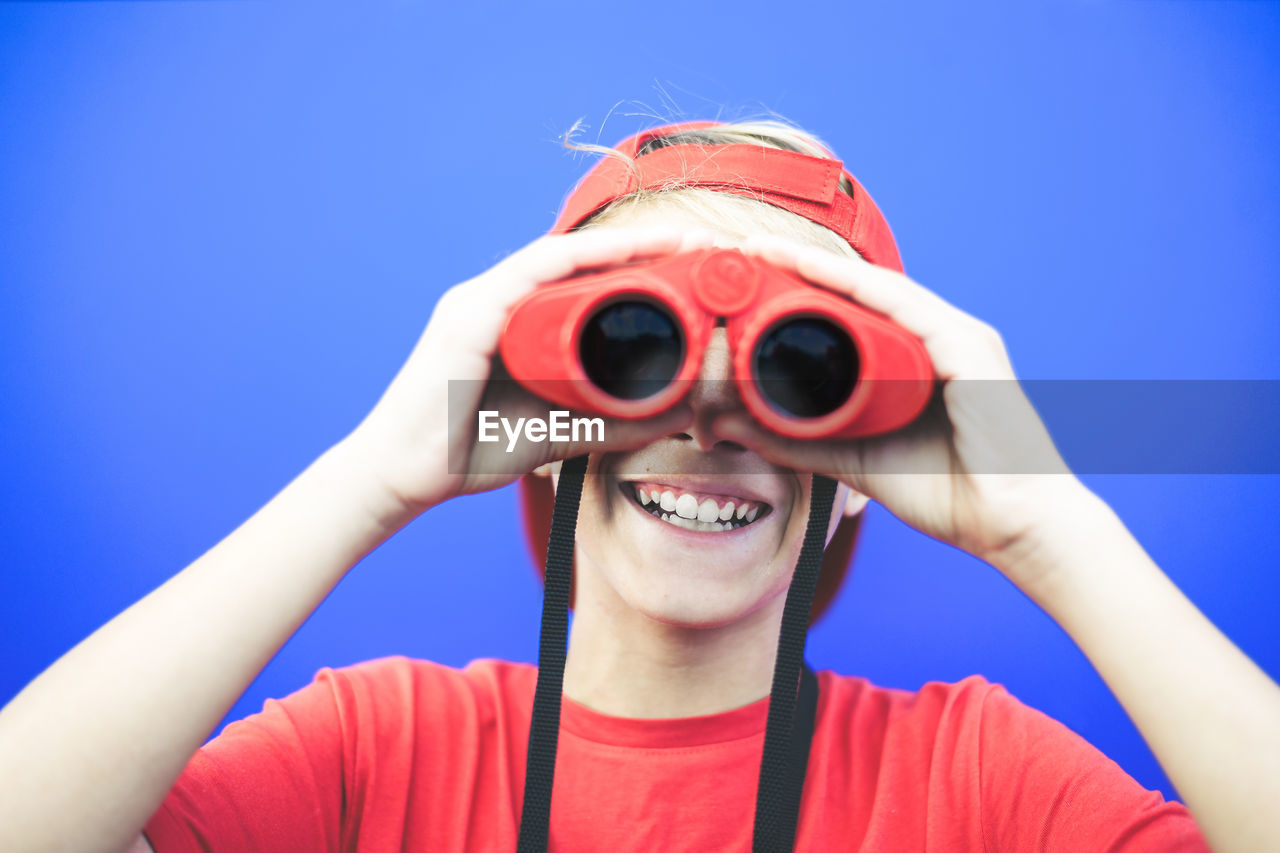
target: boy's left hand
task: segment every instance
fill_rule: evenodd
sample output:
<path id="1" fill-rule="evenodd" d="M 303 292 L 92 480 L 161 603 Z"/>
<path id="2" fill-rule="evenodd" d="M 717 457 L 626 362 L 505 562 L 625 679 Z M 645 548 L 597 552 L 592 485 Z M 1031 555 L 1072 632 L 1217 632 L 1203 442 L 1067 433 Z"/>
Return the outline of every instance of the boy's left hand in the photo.
<path id="1" fill-rule="evenodd" d="M 718 416 L 712 427 L 718 435 L 745 445 L 779 465 L 826 474 L 878 502 L 904 522 L 927 534 L 992 563 L 1053 521 L 1054 514 L 1087 489 L 1070 472 L 1016 378 L 1002 339 L 993 327 L 961 311 L 901 273 L 813 247 L 771 237 L 753 239 L 740 248 L 887 317 L 921 339 L 931 359 L 939 385 L 928 407 L 915 422 L 893 433 L 864 439 L 805 441 L 787 438 L 765 429 L 743 410 Z"/>

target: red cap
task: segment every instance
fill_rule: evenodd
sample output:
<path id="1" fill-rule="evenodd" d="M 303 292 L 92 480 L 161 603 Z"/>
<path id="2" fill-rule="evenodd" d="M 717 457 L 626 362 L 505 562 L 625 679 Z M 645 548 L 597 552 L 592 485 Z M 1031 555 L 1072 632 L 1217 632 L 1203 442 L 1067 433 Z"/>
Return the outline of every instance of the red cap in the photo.
<path id="1" fill-rule="evenodd" d="M 704 188 L 746 196 L 787 210 L 823 226 L 844 238 L 863 257 L 875 264 L 903 271 L 900 255 L 886 220 L 867 192 L 837 159 L 816 157 L 797 152 L 748 143 L 720 145 L 682 144 L 663 147 L 642 155 L 636 154 L 649 142 L 672 134 L 716 127 L 715 122 L 694 122 L 647 130 L 622 141 L 615 149 L 633 160 L 635 168 L 617 157 L 604 157 L 567 197 L 551 233 L 567 233 L 611 202 L 641 190 L 657 190 L 674 186 Z M 848 180 L 852 196 L 840 189 L 839 180 L 842 176 Z"/>

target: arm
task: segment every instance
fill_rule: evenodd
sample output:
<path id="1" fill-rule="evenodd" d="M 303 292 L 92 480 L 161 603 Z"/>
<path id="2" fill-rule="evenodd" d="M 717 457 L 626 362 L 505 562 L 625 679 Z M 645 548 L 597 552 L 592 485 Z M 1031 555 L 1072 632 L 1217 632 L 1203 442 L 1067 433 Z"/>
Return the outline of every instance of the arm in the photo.
<path id="1" fill-rule="evenodd" d="M 354 564 L 419 513 L 453 496 L 503 486 L 524 471 L 583 450 L 570 444 L 522 444 L 498 466 L 490 459 L 477 459 L 471 437 L 477 409 L 530 406 L 529 393 L 487 381 L 508 307 L 534 287 L 585 269 L 696 247 L 704 237 L 663 229 L 603 229 L 598 232 L 541 239 L 444 295 L 409 359 L 371 413 L 351 435 L 322 456 L 253 517 L 196 562 L 83 641 L 32 682 L 0 712 L 0 850 L 121 851 L 147 844 L 138 835 L 196 749 L 260 670 Z M 614 424 L 609 447 L 637 447 L 684 425 L 687 412 L 675 411 L 645 422 Z M 461 392 L 450 397 L 449 380 L 461 380 Z"/>
<path id="2" fill-rule="evenodd" d="M 269 659 L 355 562 L 390 534 L 400 520 L 341 445 L 320 458 L 240 528 L 182 572 L 83 641 L 21 692 L 0 714 L 0 748 L 6 772 L 0 802 L 0 850 L 118 850 L 138 834 L 191 755 Z"/>
<path id="3" fill-rule="evenodd" d="M 784 442 L 745 419 L 725 417 L 717 426 L 723 436 L 753 447 L 777 463 L 836 476 L 853 490 L 874 499 L 912 527 L 989 562 L 1047 611 L 1081 648 L 1122 703 L 1183 798 L 1206 838 L 1220 851 L 1280 850 L 1280 823 L 1270 817 L 1280 796 L 1280 688 L 1214 627 L 1159 570 L 1110 509 L 1071 474 L 1019 385 L 999 333 L 900 273 L 784 240 L 757 240 L 750 250 L 880 313 L 922 339 L 942 390 L 917 422 L 896 433 L 852 442 Z"/>
<path id="4" fill-rule="evenodd" d="M 1280 799 L 1280 688 L 1211 623 L 1158 568 L 1106 503 L 1079 485 L 1041 502 L 1046 520 L 1032 527 L 1027 537 L 991 556 L 989 561 L 1011 577 L 1037 578 L 1023 590 L 1055 619 L 1085 653 L 1137 726 L 1216 851 L 1280 850 L 1280 825 L 1273 810 Z"/>

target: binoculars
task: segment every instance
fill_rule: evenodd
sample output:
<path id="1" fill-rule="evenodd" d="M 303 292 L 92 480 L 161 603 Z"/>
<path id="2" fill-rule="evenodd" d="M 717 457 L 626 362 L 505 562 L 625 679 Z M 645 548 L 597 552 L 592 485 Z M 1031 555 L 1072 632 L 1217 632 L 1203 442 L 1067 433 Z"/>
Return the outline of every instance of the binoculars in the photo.
<path id="1" fill-rule="evenodd" d="M 499 346 L 504 365 L 516 381 L 542 398 L 584 412 L 618 418 L 646 418 L 666 410 L 683 398 L 697 381 L 703 356 L 717 326 L 725 328 L 738 395 L 756 420 L 777 434 L 802 439 L 865 437 L 893 431 L 913 421 L 927 405 L 935 382 L 931 361 L 918 338 L 882 316 L 762 260 L 735 250 L 709 249 L 591 273 L 540 286 L 512 307 Z"/>

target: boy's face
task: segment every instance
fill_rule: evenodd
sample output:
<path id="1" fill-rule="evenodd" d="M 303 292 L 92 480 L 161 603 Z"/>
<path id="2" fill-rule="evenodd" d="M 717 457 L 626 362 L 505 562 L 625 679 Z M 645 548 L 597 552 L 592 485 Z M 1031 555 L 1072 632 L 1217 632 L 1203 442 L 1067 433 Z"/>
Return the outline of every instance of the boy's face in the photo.
<path id="1" fill-rule="evenodd" d="M 811 474 L 775 466 L 753 451 L 717 436 L 714 424 L 717 415 L 745 410 L 734 386 L 727 336 L 717 328 L 704 356 L 697 383 L 684 401 L 693 409 L 693 424 L 685 432 L 669 435 L 636 451 L 591 455 L 582 495 L 577 528 L 577 608 L 602 607 L 608 612 L 629 611 L 674 626 L 713 628 L 731 624 L 766 609 L 781 609 L 802 544 L 809 514 Z M 849 491 L 840 486 L 826 535 L 834 533 Z M 628 214 L 624 224 L 651 224 L 644 210 Z M 659 220 L 669 224 L 675 216 L 664 210 Z M 722 245 L 729 248 L 741 241 L 726 236 Z M 705 229 L 707 223 L 690 220 L 690 226 Z"/>
<path id="2" fill-rule="evenodd" d="M 633 452 L 593 454 L 584 485 L 577 529 L 578 607 L 586 605 L 585 595 L 604 608 L 625 607 L 657 621 L 687 627 L 717 627 L 733 623 L 769 605 L 782 606 L 808 523 L 811 475 L 774 466 L 754 452 L 716 436 L 712 424 L 716 414 L 741 405 L 729 382 L 717 387 L 704 380 L 691 392 L 695 421 L 688 431 L 668 436 Z M 722 332 L 708 353 L 708 361 L 728 361 Z M 833 534 L 847 490 L 840 489 L 827 534 Z"/>

